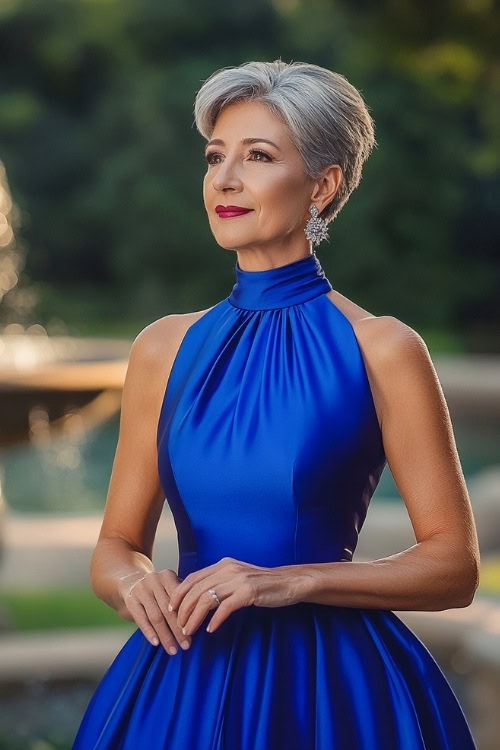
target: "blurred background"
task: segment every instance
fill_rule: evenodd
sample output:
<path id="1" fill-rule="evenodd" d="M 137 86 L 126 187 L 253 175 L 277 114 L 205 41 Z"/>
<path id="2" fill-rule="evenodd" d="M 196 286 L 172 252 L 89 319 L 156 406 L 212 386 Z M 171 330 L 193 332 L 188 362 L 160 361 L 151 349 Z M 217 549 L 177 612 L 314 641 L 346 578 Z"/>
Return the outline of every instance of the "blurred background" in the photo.
<path id="1" fill-rule="evenodd" d="M 420 333 L 427 343 L 447 399 L 480 536 L 482 564 L 481 584 L 471 607 L 440 612 L 398 612 L 434 654 L 461 702 L 480 750 L 498 749 L 500 684 L 500 265 L 499 257 L 500 199 L 500 7 L 492 0 L 458 0 L 423 6 L 415 0 L 379 2 L 327 0 L 256 0 L 228 5 L 198 0 L 1 0 L 0 15 L 0 750 L 59 750 L 68 749 L 93 689 L 134 627 L 95 597 L 90 587 L 88 565 L 99 531 L 117 438 L 121 392 L 131 342 L 143 327 L 165 314 L 205 309 L 228 296 L 235 281 L 235 256 L 214 243 L 203 204 L 204 141 L 194 126 L 193 103 L 202 82 L 217 69 L 253 60 L 306 61 L 340 72 L 361 91 L 374 119 L 378 145 L 365 166 L 363 180 L 329 230 L 331 239 L 317 253 L 333 287 L 376 315 L 395 315 Z M 387 466 L 371 505 L 354 559 L 376 559 L 413 545 L 415 540 L 407 512 Z M 177 540 L 167 502 L 155 543 L 155 566 L 177 568 Z"/>

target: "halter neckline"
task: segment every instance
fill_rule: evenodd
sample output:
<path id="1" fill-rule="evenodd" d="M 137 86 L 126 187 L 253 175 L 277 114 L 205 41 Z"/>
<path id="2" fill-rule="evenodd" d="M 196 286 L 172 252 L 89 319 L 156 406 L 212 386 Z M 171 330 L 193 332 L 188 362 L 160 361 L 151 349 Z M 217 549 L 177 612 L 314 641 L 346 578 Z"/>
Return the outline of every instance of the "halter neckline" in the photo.
<path id="1" fill-rule="evenodd" d="M 270 269 L 251 271 L 242 269 L 237 260 L 235 266 L 236 282 L 228 298 L 229 302 L 236 307 L 249 310 L 260 310 L 277 309 L 299 304 L 310 300 L 331 290 L 332 286 L 327 278 L 315 253 L 313 252 L 298 260 Z"/>

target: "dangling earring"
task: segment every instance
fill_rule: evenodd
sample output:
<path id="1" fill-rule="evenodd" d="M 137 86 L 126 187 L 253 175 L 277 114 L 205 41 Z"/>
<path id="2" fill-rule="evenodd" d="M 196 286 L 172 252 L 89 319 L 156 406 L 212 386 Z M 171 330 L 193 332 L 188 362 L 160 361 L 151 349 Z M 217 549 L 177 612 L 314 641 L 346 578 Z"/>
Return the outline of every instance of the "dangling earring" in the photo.
<path id="1" fill-rule="evenodd" d="M 321 241 L 328 238 L 328 234 L 327 225 L 324 219 L 320 218 L 318 210 L 314 203 L 310 208 L 310 212 L 312 216 L 306 223 L 304 230 L 307 239 L 313 242 L 313 245 L 319 245 Z"/>

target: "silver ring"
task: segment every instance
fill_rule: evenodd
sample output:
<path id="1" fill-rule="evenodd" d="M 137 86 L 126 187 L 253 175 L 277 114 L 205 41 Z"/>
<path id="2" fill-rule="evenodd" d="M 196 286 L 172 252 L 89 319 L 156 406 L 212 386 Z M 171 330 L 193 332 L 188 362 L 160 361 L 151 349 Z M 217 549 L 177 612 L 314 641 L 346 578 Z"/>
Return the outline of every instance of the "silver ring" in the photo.
<path id="1" fill-rule="evenodd" d="M 219 606 L 220 606 L 221 603 L 214 589 L 209 589 L 208 591 L 216 601 Z"/>

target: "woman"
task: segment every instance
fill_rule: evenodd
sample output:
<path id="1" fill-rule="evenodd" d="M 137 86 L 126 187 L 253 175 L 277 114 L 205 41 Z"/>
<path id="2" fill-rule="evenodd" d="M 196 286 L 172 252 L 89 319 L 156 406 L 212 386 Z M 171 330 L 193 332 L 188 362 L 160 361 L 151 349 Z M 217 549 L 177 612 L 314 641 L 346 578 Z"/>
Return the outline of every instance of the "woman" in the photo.
<path id="1" fill-rule="evenodd" d="M 145 328 L 133 342 L 123 395 L 120 431 L 101 533 L 91 562 L 92 585 L 96 595 L 138 626 L 104 675 L 86 710 L 73 749 L 224 750 L 468 750 L 475 747 L 465 716 L 447 680 L 422 642 L 391 610 L 439 610 L 470 605 L 478 584 L 479 552 L 474 521 L 444 397 L 425 344 L 419 334 L 392 316 L 376 317 L 332 288 L 313 249 L 327 236 L 327 227 L 360 183 L 362 166 L 375 144 L 373 123 L 359 92 L 344 77 L 314 64 L 253 62 L 215 72 L 198 91 L 195 106 L 196 127 L 207 140 L 203 193 L 210 227 L 219 245 L 236 253 L 236 282 L 229 296 L 207 310 L 164 317 Z M 411 517 L 418 543 L 399 554 L 369 562 L 351 561 L 369 503 L 387 460 Z M 153 540 L 166 495 L 179 539 L 179 571 L 153 569 Z"/>

